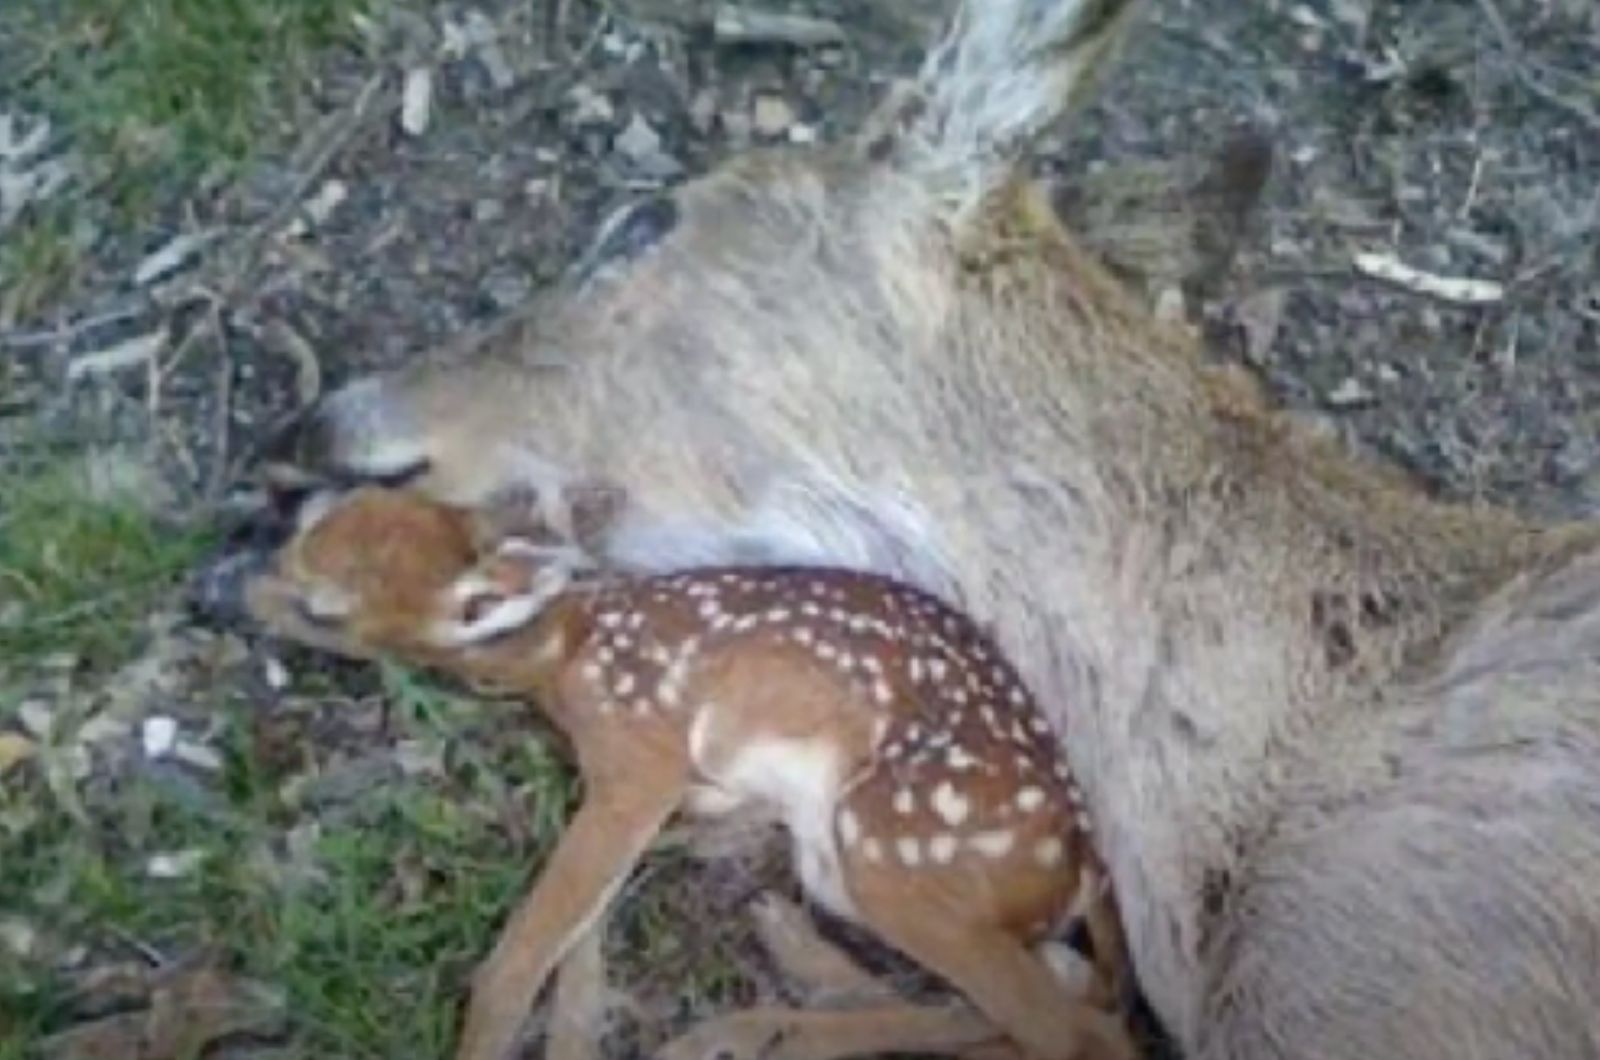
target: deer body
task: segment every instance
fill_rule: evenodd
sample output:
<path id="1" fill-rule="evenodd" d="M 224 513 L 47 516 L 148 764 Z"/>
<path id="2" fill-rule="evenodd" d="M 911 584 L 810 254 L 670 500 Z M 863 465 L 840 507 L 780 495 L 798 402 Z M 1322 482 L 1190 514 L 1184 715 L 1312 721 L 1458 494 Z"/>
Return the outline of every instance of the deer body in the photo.
<path id="1" fill-rule="evenodd" d="M 1129 4 L 1114 0 L 989 0 L 964 6 L 950 41 L 931 58 L 907 106 L 892 102 L 869 135 L 827 152 L 744 157 L 678 191 L 676 229 L 626 267 L 550 294 L 484 342 L 336 394 L 295 437 L 300 463 L 374 475 L 412 470 L 419 490 L 467 503 L 548 463 L 619 484 L 630 504 L 603 546 L 608 561 L 648 571 L 699 563 L 820 563 L 885 573 L 939 593 L 987 625 L 1062 732 L 1117 890 L 1141 986 L 1188 1053 L 1199 1058 L 1514 1056 L 1576 1060 L 1600 1049 L 1599 885 L 1600 834 L 1600 529 L 1533 525 L 1508 512 L 1438 503 L 1404 480 L 1301 433 L 1121 290 L 1013 176 L 1014 153 L 1070 100 L 1107 53 Z"/>
<path id="2" fill-rule="evenodd" d="M 874 576 L 816 568 L 721 568 L 652 577 L 578 576 L 573 554 L 507 538 L 478 557 L 471 514 L 406 494 L 367 490 L 311 513 L 271 574 L 253 586 L 258 611 L 290 627 L 327 600 L 323 633 L 361 654 L 390 652 L 497 692 L 528 697 L 569 738 L 589 795 L 546 872 L 480 974 L 460 1056 L 503 1056 L 541 985 L 604 905 L 666 818 L 679 810 L 720 815 L 752 803 L 777 815 L 791 835 L 796 869 L 807 892 L 835 913 L 878 930 L 890 942 L 949 978 L 1036 1057 L 1132 1056 L 1124 1031 L 1064 989 L 1041 948 L 1074 916 L 1087 917 L 1103 973 L 1093 985 L 1102 1004 L 1118 990 L 1119 946 L 1085 807 L 1053 731 L 1010 665 L 970 620 L 921 591 Z"/>

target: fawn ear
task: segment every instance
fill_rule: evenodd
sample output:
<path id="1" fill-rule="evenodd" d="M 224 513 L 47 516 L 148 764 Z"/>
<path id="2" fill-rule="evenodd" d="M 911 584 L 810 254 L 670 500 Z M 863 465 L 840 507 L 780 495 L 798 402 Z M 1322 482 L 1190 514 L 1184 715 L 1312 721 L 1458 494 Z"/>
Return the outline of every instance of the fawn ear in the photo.
<path id="1" fill-rule="evenodd" d="M 450 646 L 478 644 L 527 627 L 558 596 L 570 586 L 576 574 L 590 566 L 585 556 L 575 548 L 540 544 L 517 536 L 503 539 L 486 559 L 455 582 L 448 590 L 449 608 L 439 630 L 440 639 Z"/>
<path id="2" fill-rule="evenodd" d="M 627 494 L 621 486 L 599 479 L 584 479 L 568 483 L 563 489 L 563 501 L 568 514 L 573 542 L 592 554 L 600 552 L 600 542 L 610 530 L 621 514 L 626 504 Z"/>

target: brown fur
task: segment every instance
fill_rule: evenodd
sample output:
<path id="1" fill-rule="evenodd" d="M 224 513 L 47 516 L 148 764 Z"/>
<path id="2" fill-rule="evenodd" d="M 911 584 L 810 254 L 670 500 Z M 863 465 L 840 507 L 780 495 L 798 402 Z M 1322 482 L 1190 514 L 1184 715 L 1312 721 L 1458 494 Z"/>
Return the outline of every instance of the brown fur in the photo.
<path id="1" fill-rule="evenodd" d="M 990 31 L 991 61 L 931 68 L 886 127 L 890 148 L 747 156 L 680 190 L 678 227 L 626 270 L 554 292 L 488 341 L 344 392 L 297 437 L 302 462 L 376 473 L 427 461 L 420 487 L 468 501 L 547 462 L 619 483 L 631 501 L 606 547 L 612 560 L 651 568 L 718 559 L 815 560 L 885 571 L 942 591 L 985 620 L 1060 722 L 1102 832 L 1141 981 L 1158 1012 L 1194 1057 L 1591 1058 L 1600 1048 L 1600 764 L 1600 533 L 1593 527 L 1541 527 L 1494 509 L 1447 505 L 1299 430 L 1201 358 L 1188 337 L 1155 322 L 1008 177 L 982 134 L 996 95 L 960 90 L 987 77 L 1057 107 L 1072 34 L 1045 39 L 1087 2 L 1008 0 L 968 9 Z M 939 121 L 968 98 L 977 120 Z M 972 159 L 952 195 L 952 160 Z"/>
<path id="2" fill-rule="evenodd" d="M 458 1056 L 464 1060 L 496 1060 L 506 1054 L 540 988 L 584 942 L 648 841 L 679 807 L 696 816 L 724 816 L 745 805 L 773 810 L 790 828 L 799 875 L 813 899 L 866 926 L 958 987 L 1001 1029 L 1039 1058 L 1129 1060 L 1135 1053 L 1124 1027 L 1101 1009 L 1119 998 L 1125 952 L 1079 793 L 1045 718 L 992 645 L 969 620 L 908 586 L 853 572 L 731 567 L 650 578 L 589 573 L 585 555 L 543 536 L 499 535 L 486 512 L 442 505 L 414 492 L 369 487 L 313 507 L 270 565 L 246 585 L 253 615 L 273 629 L 357 656 L 382 652 L 532 703 L 568 737 L 584 777 L 585 800 L 542 874 L 477 973 Z M 897 1037 L 885 1031 L 883 1008 L 807 1027 L 806 1057 L 855 1056 L 864 1029 L 882 1049 L 928 1047 L 923 1012 Z M 1046 953 L 1058 928 L 1083 917 L 1097 952 L 1087 1001 L 1064 982 Z M 975 1041 L 967 1020 L 945 1042 L 956 1049 Z M 581 958 L 562 982 L 585 979 Z"/>

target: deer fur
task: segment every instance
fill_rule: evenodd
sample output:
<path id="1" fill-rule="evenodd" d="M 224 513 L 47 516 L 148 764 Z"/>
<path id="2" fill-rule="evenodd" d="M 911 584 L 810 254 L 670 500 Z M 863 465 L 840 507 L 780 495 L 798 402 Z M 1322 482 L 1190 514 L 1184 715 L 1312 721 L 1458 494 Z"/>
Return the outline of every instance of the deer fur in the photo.
<path id="1" fill-rule="evenodd" d="M 1533 524 L 1506 510 L 1445 503 L 1297 428 L 1239 379 L 1206 365 L 1190 336 L 1161 324 L 1074 242 L 1014 164 L 1039 130 L 1085 93 L 1131 19 L 1126 0 L 972 0 L 925 68 L 859 139 L 835 148 L 745 155 L 674 193 L 675 225 L 626 264 L 551 291 L 494 335 L 334 394 L 292 438 L 298 464 L 359 475 L 407 474 L 433 496 L 467 502 L 549 464 L 618 483 L 630 500 L 606 546 L 608 561 L 649 569 L 712 561 L 823 562 L 884 572 L 936 591 L 986 622 L 1062 728 L 1101 835 L 1143 990 L 1184 1049 L 1195 1058 L 1594 1057 L 1600 1041 L 1600 529 Z"/>

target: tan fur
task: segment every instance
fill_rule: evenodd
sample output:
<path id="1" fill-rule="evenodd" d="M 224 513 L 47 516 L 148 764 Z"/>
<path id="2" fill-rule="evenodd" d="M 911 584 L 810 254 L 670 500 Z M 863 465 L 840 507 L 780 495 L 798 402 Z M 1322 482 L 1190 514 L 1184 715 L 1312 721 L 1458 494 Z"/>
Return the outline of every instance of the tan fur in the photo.
<path id="1" fill-rule="evenodd" d="M 1596 528 L 1533 526 L 1504 511 L 1435 503 L 1387 469 L 1368 468 L 1294 426 L 1202 360 L 1189 338 L 1159 325 L 995 166 L 978 121 L 943 127 L 969 139 L 935 136 L 915 105 L 887 126 L 911 148 L 746 156 L 680 191 L 678 228 L 624 272 L 580 289 L 561 288 L 486 342 L 347 392 L 324 407 L 299 439 L 301 461 L 377 471 L 426 458 L 422 488 L 455 500 L 479 499 L 536 458 L 619 483 L 631 500 L 607 546 L 611 559 L 648 568 L 736 556 L 765 562 L 811 559 L 884 571 L 948 594 L 987 622 L 1057 718 L 1101 829 L 1140 979 L 1156 1009 L 1193 1057 L 1582 1058 L 1600 1050 L 1600 763 L 1600 577 Z M 1028 71 L 1065 69 L 1045 40 L 962 77 L 1013 75 L 1059 102 L 1059 84 Z M 942 158 L 972 157 L 961 206 L 912 159 L 921 138 Z M 969 7 L 1017 23 L 1073 0 Z M 962 107 L 953 83 L 937 98 Z"/>

